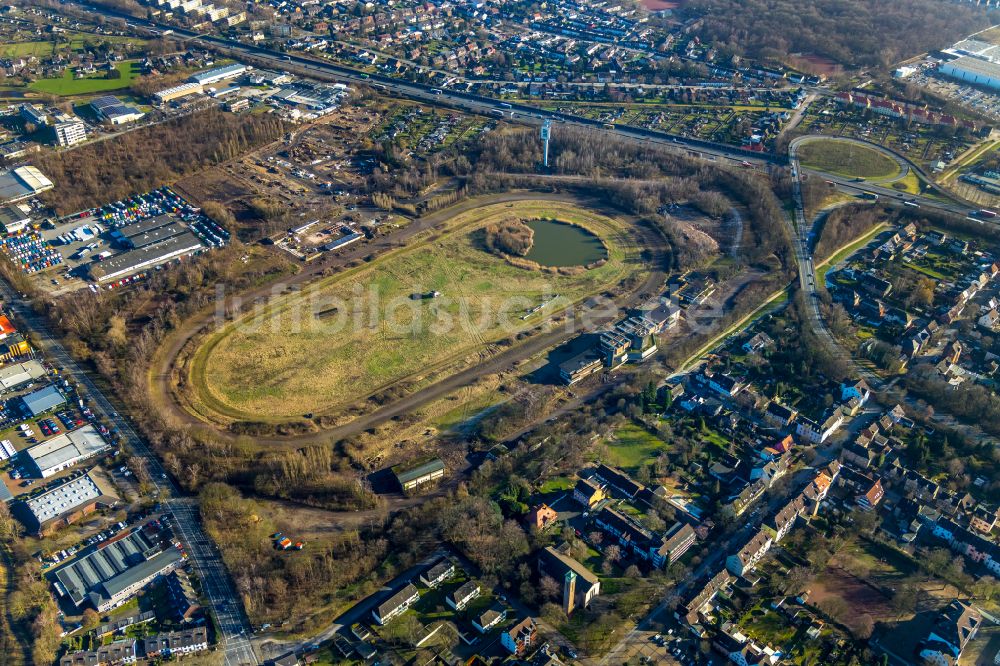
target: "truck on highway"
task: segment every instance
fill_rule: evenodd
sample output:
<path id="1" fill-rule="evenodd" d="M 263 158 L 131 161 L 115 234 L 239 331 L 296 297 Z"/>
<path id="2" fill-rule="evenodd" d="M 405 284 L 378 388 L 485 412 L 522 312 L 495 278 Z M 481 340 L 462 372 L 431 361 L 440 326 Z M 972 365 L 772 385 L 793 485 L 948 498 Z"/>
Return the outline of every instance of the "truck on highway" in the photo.
<path id="1" fill-rule="evenodd" d="M 911 207 L 918 208 L 920 207 L 918 203 L 916 201 L 910 200 L 905 200 L 907 201 L 903 201 L 904 205 Z"/>
<path id="2" fill-rule="evenodd" d="M 511 109 L 512 107 L 513 106 L 509 103 L 505 102 L 499 102 L 498 106 L 504 109 Z"/>
<path id="3" fill-rule="evenodd" d="M 984 218 L 988 218 L 992 219 L 997 217 L 997 213 L 991 210 L 985 209 L 981 209 L 973 212 L 973 215 Z"/>
<path id="4" fill-rule="evenodd" d="M 879 195 L 874 193 L 868 192 L 863 192 L 860 194 L 860 198 L 875 201 L 879 200 Z"/>
<path id="5" fill-rule="evenodd" d="M 504 117 L 504 112 L 503 110 L 494 108 L 490 110 L 490 114 L 497 117 L 502 118 Z"/>

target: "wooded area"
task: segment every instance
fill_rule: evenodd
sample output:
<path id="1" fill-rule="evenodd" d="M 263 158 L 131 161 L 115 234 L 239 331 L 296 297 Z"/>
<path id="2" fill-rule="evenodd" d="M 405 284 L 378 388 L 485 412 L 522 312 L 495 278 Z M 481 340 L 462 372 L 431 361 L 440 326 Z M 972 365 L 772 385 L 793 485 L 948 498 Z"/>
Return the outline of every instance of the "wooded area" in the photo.
<path id="1" fill-rule="evenodd" d="M 530 251 L 533 245 L 534 231 L 522 221 L 517 219 L 507 219 L 487 226 L 484 231 L 487 246 L 493 253 L 503 253 L 516 256 L 524 256 Z"/>
<path id="2" fill-rule="evenodd" d="M 997 22 L 984 7 L 940 0 L 817 0 L 806 3 L 789 0 L 691 0 L 683 9 L 686 16 L 704 16 L 704 21 L 697 34 L 716 45 L 724 55 L 743 54 L 752 57 L 782 61 L 791 54 L 814 55 L 848 66 L 888 66 L 912 56 L 946 47 L 970 33 L 984 29 Z"/>
<path id="3" fill-rule="evenodd" d="M 55 188 L 42 195 L 45 202 L 64 215 L 151 190 L 192 174 L 207 166 L 231 159 L 253 148 L 279 138 L 285 130 L 284 122 L 272 115 L 254 115 L 234 116 L 213 108 L 187 116 L 127 133 L 110 140 L 97 142 L 69 151 L 48 154 L 38 159 L 36 164 L 55 184 Z"/>

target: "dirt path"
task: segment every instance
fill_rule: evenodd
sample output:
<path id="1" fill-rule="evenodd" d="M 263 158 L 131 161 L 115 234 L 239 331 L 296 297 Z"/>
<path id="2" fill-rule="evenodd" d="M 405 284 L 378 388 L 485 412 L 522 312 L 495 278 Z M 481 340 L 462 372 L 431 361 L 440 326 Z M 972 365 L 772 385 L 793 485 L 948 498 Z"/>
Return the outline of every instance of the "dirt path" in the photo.
<path id="1" fill-rule="evenodd" d="M 564 325 L 555 330 L 538 335 L 477 365 L 468 368 L 335 428 L 293 436 L 270 436 L 254 437 L 259 444 L 299 446 L 312 443 L 323 443 L 357 434 L 425 405 L 483 377 L 506 369 L 520 361 L 540 353 L 572 336 Z M 336 272 L 355 260 L 403 246 L 417 234 L 433 228 L 466 211 L 492 204 L 530 200 L 548 200 L 587 205 L 579 196 L 522 191 L 476 197 L 418 219 L 400 231 L 320 261 L 282 282 L 286 288 L 307 283 L 328 271 Z M 210 429 L 215 435 L 232 440 L 236 435 L 196 417 L 180 404 L 173 385 L 173 373 L 178 357 L 187 343 L 213 323 L 217 314 L 214 305 L 204 309 L 167 337 L 153 361 L 150 373 L 150 397 L 155 408 L 175 425 Z M 666 248 L 662 239 L 650 229 L 638 227 L 645 238 L 641 246 L 648 255 L 647 263 L 655 267 L 641 284 L 617 303 L 623 307 L 638 304 L 646 295 L 657 293 L 666 275 L 660 268 Z M 273 285 L 265 285 L 240 295 L 244 304 L 273 295 Z"/>

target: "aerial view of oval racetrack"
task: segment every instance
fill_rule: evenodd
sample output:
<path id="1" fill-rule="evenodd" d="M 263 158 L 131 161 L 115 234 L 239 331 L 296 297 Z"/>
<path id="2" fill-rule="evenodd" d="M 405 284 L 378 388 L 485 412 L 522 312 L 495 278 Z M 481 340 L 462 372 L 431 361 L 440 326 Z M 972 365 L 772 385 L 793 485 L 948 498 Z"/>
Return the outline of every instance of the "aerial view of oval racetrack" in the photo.
<path id="1" fill-rule="evenodd" d="M 409 244 L 282 293 L 187 344 L 187 353 L 175 355 L 173 372 L 161 375 L 158 381 L 170 379 L 169 396 L 187 418 L 235 432 L 248 424 L 270 427 L 293 423 L 300 438 L 315 433 L 319 423 L 341 426 L 400 398 L 413 396 L 486 358 L 505 355 L 512 361 L 530 356 L 573 335 L 571 308 L 600 293 L 628 299 L 645 290 L 638 274 L 648 264 L 641 256 L 639 241 L 655 245 L 651 231 L 632 224 L 625 216 L 561 194 L 545 198 L 527 193 L 522 199 L 488 197 L 435 214 L 432 226 L 422 226 Z M 517 258 L 491 249 L 486 233 L 502 221 L 515 221 L 540 231 L 538 250 Z M 575 256 L 589 264 L 570 266 Z M 560 253 L 558 243 L 571 244 Z"/>

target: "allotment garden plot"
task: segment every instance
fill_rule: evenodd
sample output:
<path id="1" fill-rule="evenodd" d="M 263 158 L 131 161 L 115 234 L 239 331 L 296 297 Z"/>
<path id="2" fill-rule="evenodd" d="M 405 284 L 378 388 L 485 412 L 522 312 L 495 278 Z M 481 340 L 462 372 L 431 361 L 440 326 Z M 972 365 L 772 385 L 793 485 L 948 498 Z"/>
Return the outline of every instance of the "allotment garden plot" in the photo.
<path id="1" fill-rule="evenodd" d="M 535 326 L 589 296 L 615 287 L 639 268 L 637 254 L 624 223 L 561 201 L 523 201 L 512 204 L 490 205 L 459 214 L 448 222 L 447 229 L 418 237 L 415 242 L 366 264 L 312 284 L 301 292 L 277 297 L 264 309 L 222 327 L 205 341 L 191 362 L 189 406 L 212 420 L 281 421 L 309 414 L 328 414 L 405 380 L 409 387 L 447 376 L 448 370 L 488 350 L 490 345 Z M 546 271 L 517 267 L 483 249 L 483 226 L 512 215 L 527 220 L 551 218 L 583 227 L 602 238 L 608 249 L 608 259 L 589 269 Z"/>

